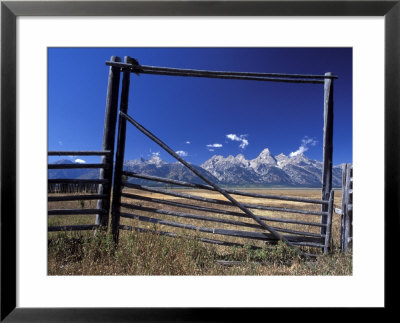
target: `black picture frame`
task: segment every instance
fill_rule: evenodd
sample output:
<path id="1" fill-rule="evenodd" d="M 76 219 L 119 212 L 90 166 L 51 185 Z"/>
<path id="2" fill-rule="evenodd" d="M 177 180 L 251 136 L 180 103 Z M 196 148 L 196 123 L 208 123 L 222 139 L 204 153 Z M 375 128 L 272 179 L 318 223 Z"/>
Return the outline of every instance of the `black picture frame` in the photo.
<path id="1" fill-rule="evenodd" d="M 398 254 L 396 246 L 390 242 L 399 232 L 399 160 L 400 155 L 398 122 L 400 118 L 400 0 L 360 1 L 279 1 L 273 0 L 251 1 L 195 1 L 1 1 L 1 8 L 1 286 L 1 322 L 84 322 L 88 321 L 105 322 L 123 322 L 132 321 L 139 322 L 234 321 L 239 320 L 238 309 L 219 308 L 215 309 L 196 309 L 172 308 L 168 309 L 140 308 L 60 308 L 56 309 L 44 308 L 17 308 L 16 271 L 16 162 L 16 81 L 16 19 L 20 16 L 384 16 L 385 20 L 385 191 L 385 310 L 391 310 L 397 305 L 395 299 L 390 290 L 399 285 L 399 276 L 393 273 L 395 266 L 393 262 Z M 260 309 L 247 309 L 252 311 L 251 316 L 255 319 Z"/>

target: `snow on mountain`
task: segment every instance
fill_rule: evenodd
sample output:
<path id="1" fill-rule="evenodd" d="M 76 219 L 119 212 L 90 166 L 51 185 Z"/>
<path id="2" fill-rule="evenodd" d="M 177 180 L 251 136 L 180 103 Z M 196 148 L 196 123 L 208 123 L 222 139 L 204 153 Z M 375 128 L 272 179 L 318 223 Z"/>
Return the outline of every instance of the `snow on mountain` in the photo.
<path id="1" fill-rule="evenodd" d="M 189 169 L 179 162 L 171 163 L 164 162 L 159 156 L 153 156 L 148 160 L 141 158 L 124 162 L 124 170 L 127 171 L 141 174 L 154 176 L 183 181 L 200 184 L 204 184 L 203 180 L 202 180 Z M 200 167 L 195 165 L 191 165 L 204 176 L 210 180 L 217 182 L 218 181 L 212 174 Z M 146 185 L 155 185 L 157 182 L 139 179 L 130 178 L 129 181 L 137 184 Z"/>
<path id="2" fill-rule="evenodd" d="M 271 155 L 271 154 L 268 148 L 266 148 L 261 152 L 259 156 L 254 159 L 250 161 L 250 165 L 253 169 L 257 168 L 260 164 L 264 165 L 268 165 L 275 166 L 277 163 L 277 161 L 275 157 Z"/>
<path id="3" fill-rule="evenodd" d="M 279 167 L 288 161 L 289 157 L 282 153 L 276 156 L 275 157 L 275 158 L 277 162 L 277 166 Z"/>
<path id="4" fill-rule="evenodd" d="M 243 155 L 223 157 L 224 156 L 214 156 L 202 164 L 201 166 L 215 176 L 221 183 L 228 184 L 259 184 L 274 185 L 297 186 L 320 186 L 322 175 L 322 162 L 311 160 L 303 154 L 298 154 L 292 157 L 288 157 L 282 153 L 276 156 L 272 155 L 267 147 L 254 159 L 250 160 L 246 160 Z M 333 186 L 341 186 L 341 166 L 336 166 L 333 170 Z"/>

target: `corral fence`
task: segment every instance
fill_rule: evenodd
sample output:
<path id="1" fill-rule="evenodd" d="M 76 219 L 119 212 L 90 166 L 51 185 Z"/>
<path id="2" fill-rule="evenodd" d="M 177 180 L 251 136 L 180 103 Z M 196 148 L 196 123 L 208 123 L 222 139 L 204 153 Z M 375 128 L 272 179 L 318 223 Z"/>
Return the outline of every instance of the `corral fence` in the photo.
<path id="1" fill-rule="evenodd" d="M 344 164 L 342 170 L 342 202 L 341 209 L 335 208 L 335 212 L 341 216 L 340 246 L 340 249 L 344 251 L 348 251 L 352 244 L 353 240 L 353 164 Z"/>
<path id="2" fill-rule="evenodd" d="M 95 168 L 101 170 L 99 179 L 72 179 L 70 178 L 48 179 L 48 192 L 55 193 L 79 193 L 77 194 L 57 194 L 48 196 L 48 202 L 86 201 L 93 200 L 97 201 L 97 208 L 72 208 L 68 209 L 62 208 L 48 210 L 48 216 L 73 215 L 96 215 L 96 220 L 95 224 L 85 225 L 80 224 L 76 225 L 48 226 L 48 232 L 61 231 L 72 231 L 93 230 L 99 228 L 102 224 L 101 220 L 103 215 L 108 215 L 109 209 L 112 178 L 112 170 L 113 164 L 112 151 L 106 150 L 104 151 L 67 151 L 69 152 L 54 151 L 48 152 L 48 156 L 68 156 L 72 155 L 79 156 L 103 156 L 102 163 L 96 164 L 48 164 L 48 169 L 79 169 L 86 168 L 91 169 Z M 96 194 L 87 194 L 85 193 L 95 193 Z"/>
<path id="3" fill-rule="evenodd" d="M 80 183 L 76 184 L 72 183 L 51 183 L 49 184 L 48 185 L 48 193 L 64 193 L 62 194 L 69 193 L 97 193 L 99 188 L 99 184 L 93 183 Z"/>
<path id="4" fill-rule="evenodd" d="M 332 225 L 334 193 L 332 186 L 333 93 L 333 82 L 337 77 L 329 73 L 322 75 L 308 75 L 207 71 L 169 68 L 140 65 L 135 59 L 126 56 L 123 64 L 120 58 L 113 56 L 106 64 L 110 66 L 102 151 L 49 152 L 49 156 L 60 155 L 99 155 L 103 158 L 101 164 L 49 164 L 49 169 L 76 168 L 100 168 L 100 179 L 48 179 L 49 185 L 98 185 L 97 194 L 80 194 L 49 196 L 48 202 L 98 200 L 96 208 L 53 209 L 48 211 L 49 216 L 79 214 L 83 215 L 96 214 L 95 224 L 49 226 L 48 231 L 73 231 L 80 230 L 107 229 L 111 210 L 111 230 L 116 242 L 118 242 L 120 230 L 143 232 L 151 232 L 166 236 L 194 238 L 207 243 L 230 246 L 249 246 L 253 248 L 260 248 L 267 243 L 284 242 L 306 256 L 329 252 L 332 244 Z M 291 196 L 271 195 L 223 188 L 206 178 L 195 168 L 179 156 L 165 143 L 128 114 L 129 85 L 132 73 L 190 77 L 199 77 L 271 82 L 324 84 L 324 126 L 322 192 L 321 200 Z M 126 133 L 127 121 L 201 179 L 205 184 L 192 183 L 124 171 L 123 167 L 126 141 Z M 116 123 L 119 114 L 118 132 L 116 137 Z M 138 178 L 149 185 L 138 184 Z M 122 83 L 121 94 L 119 99 L 119 84 Z M 160 182 L 164 187 L 151 185 Z M 120 83 L 120 76 L 122 71 L 123 77 Z M 116 149 L 114 162 L 114 145 Z"/>

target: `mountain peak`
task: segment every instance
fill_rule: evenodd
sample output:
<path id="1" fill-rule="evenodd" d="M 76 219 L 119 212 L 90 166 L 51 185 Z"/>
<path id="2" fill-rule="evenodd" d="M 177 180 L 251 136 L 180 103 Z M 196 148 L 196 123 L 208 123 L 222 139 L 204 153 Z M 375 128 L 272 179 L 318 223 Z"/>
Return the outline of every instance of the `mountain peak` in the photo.
<path id="1" fill-rule="evenodd" d="M 282 153 L 278 154 L 280 155 L 275 156 L 275 158 L 277 161 L 277 166 L 281 168 L 283 166 L 291 159 L 289 157 Z"/>
<path id="2" fill-rule="evenodd" d="M 259 156 L 254 159 L 250 161 L 250 167 L 257 173 L 266 173 L 270 167 L 275 166 L 277 163 L 276 159 L 272 156 L 268 148 L 265 148 L 259 155 Z"/>
<path id="3" fill-rule="evenodd" d="M 62 160 L 58 160 L 54 162 L 52 163 L 54 164 L 71 164 L 75 163 L 71 160 L 67 159 L 60 159 Z"/>
<path id="4" fill-rule="evenodd" d="M 264 148 L 257 158 L 254 159 L 253 162 L 261 163 L 276 164 L 276 160 L 274 156 L 273 156 L 268 148 Z"/>
<path id="5" fill-rule="evenodd" d="M 262 156 L 260 157 L 265 156 L 270 156 L 271 154 L 269 149 L 267 148 L 266 148 L 263 150 L 262 151 L 259 156 Z"/>

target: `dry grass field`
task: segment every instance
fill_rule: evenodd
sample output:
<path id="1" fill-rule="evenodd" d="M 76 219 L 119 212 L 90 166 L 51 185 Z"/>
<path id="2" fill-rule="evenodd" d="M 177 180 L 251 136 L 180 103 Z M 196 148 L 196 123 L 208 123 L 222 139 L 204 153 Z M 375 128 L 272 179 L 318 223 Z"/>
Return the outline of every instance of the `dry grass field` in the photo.
<path id="1" fill-rule="evenodd" d="M 268 245 L 262 241 L 203 232 L 198 228 L 235 230 L 259 232 L 264 232 L 255 226 L 255 220 L 240 216 L 240 210 L 234 207 L 199 201 L 192 201 L 176 196 L 170 196 L 153 192 L 145 192 L 132 189 L 124 189 L 125 193 L 143 196 L 141 200 L 122 197 L 122 203 L 134 205 L 141 209 L 122 208 L 122 212 L 174 223 L 183 223 L 191 226 L 192 230 L 156 223 L 145 222 L 134 219 L 121 217 L 121 225 L 141 228 L 152 233 L 120 230 L 120 243 L 116 246 L 109 234 L 100 232 L 85 232 L 49 233 L 48 275 L 352 275 L 352 253 L 343 254 L 338 251 L 340 232 L 340 216 L 334 213 L 332 229 L 333 249 L 329 255 L 322 255 L 311 261 L 301 258 L 294 250 L 283 243 Z M 256 198 L 234 195 L 238 202 L 293 209 L 320 211 L 321 205 L 315 204 Z M 320 199 L 320 190 L 302 189 L 264 189 L 246 190 L 256 193 Z M 255 214 L 271 218 L 299 220 L 314 223 L 320 223 L 320 216 L 251 209 Z M 94 224 L 95 215 L 48 216 L 48 225 Z M 272 226 L 285 235 L 285 230 L 309 232 L 318 234 L 320 230 L 319 226 L 267 221 L 268 225 Z M 73 201 L 69 202 L 48 202 L 49 209 L 72 208 L 96 208 L 96 201 Z M 226 199 L 217 192 L 191 189 L 168 189 L 173 193 L 181 193 L 220 200 Z M 201 242 L 199 238 L 220 240 L 242 245 L 243 247 L 218 245 Z M 215 222 L 177 216 L 183 213 L 210 217 L 217 221 L 221 219 L 227 223 Z M 185 203 L 200 207 L 221 210 L 221 213 L 204 210 L 200 211 L 183 207 L 175 203 Z M 334 203 L 335 207 L 341 208 L 341 192 L 336 190 Z M 148 198 L 165 200 L 175 205 L 161 205 Z M 170 214 L 150 213 L 150 209 L 163 209 Z M 181 237 L 169 237 L 156 232 L 167 232 Z M 222 214 L 225 210 L 239 213 L 236 215 Z M 322 252 L 310 248 L 306 251 Z M 255 250 L 251 246 L 260 247 Z"/>

